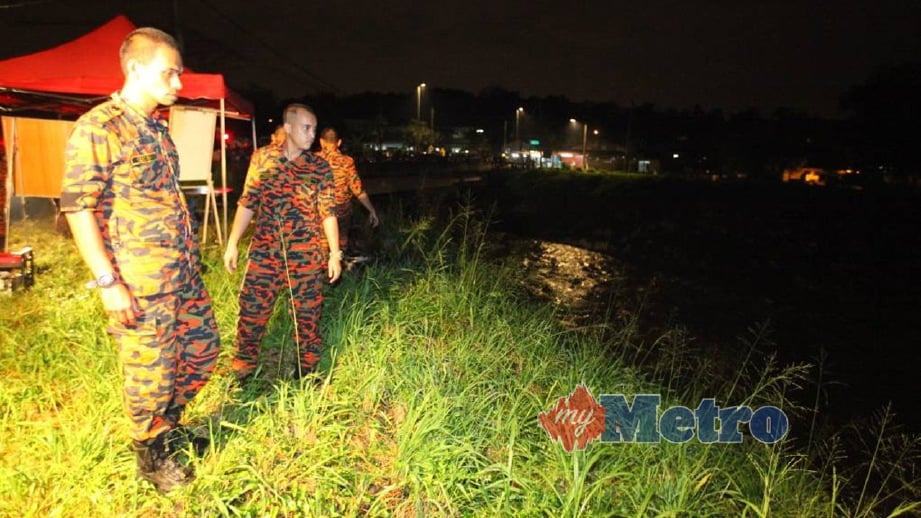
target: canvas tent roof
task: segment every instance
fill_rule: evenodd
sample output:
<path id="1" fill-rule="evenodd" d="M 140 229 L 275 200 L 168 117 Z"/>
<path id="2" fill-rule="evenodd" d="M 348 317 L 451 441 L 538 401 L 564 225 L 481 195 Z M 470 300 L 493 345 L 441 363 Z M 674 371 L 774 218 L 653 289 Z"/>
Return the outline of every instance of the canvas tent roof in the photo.
<path id="1" fill-rule="evenodd" d="M 7 166 L 7 197 L 12 196 L 13 178 L 36 178 L 46 182 L 40 192 L 20 186 L 17 190 L 18 195 L 54 197 L 59 192 L 63 164 L 44 164 L 43 159 L 63 160 L 68 123 L 121 88 L 124 81 L 117 56 L 123 39 L 137 27 L 127 18 L 120 15 L 98 28 L 78 38 L 48 50 L 0 61 L 0 111 L 4 116 L 4 137 L 15 143 L 27 137 L 30 116 L 41 123 L 39 137 L 30 141 L 6 146 Z M 252 106 L 227 87 L 221 74 L 199 74 L 186 69 L 181 78 L 183 85 L 177 105 L 202 107 L 218 116 L 221 134 L 225 131 L 225 117 L 252 120 L 254 143 L 256 138 Z M 219 223 L 215 208 L 214 217 L 220 242 L 223 228 L 227 227 L 227 170 L 226 141 L 220 138 L 221 154 L 221 191 L 223 224 Z M 214 186 L 207 174 L 207 196 L 213 208 L 217 205 Z M 33 151 L 41 168 L 33 161 L 27 167 L 22 162 L 25 151 Z M 208 158 L 212 156 L 213 141 L 209 138 L 204 140 Z M 58 130 L 64 137 L 54 141 L 44 137 Z M 208 204 L 206 200 L 206 216 L 203 227 L 206 239 L 208 226 Z M 5 225 L 9 224 L 9 198 L 5 204 Z M 171 129 L 176 131 L 182 128 L 171 121 Z M 67 120 L 49 120 L 48 114 L 55 114 L 54 118 Z M 180 142 L 176 142 L 183 160 L 183 154 Z M 20 122 L 18 131 L 14 121 Z M 54 128 L 52 123 L 61 123 Z"/>
<path id="2" fill-rule="evenodd" d="M 125 36 L 137 27 L 127 18 L 120 14 L 104 25 L 78 38 L 53 48 L 27 55 L 0 61 L 0 110 L 8 112 L 31 110 L 69 114 L 79 114 L 122 87 L 123 78 L 118 59 L 118 50 Z M 251 105 L 227 87 L 221 74 L 202 74 L 186 70 L 181 77 L 183 87 L 180 93 L 180 103 L 216 107 L 220 99 L 224 99 L 226 115 L 250 119 L 253 112 Z"/>

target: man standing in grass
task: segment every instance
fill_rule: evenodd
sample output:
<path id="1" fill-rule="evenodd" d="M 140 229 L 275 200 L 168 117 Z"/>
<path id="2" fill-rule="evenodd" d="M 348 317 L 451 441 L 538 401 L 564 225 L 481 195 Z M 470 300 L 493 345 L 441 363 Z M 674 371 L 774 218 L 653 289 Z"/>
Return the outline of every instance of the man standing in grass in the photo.
<path id="1" fill-rule="evenodd" d="M 324 271 L 332 283 L 341 275 L 342 253 L 338 245 L 338 228 L 334 210 L 333 176 L 328 163 L 309 152 L 316 133 L 316 117 L 310 108 L 302 104 L 291 104 L 284 111 L 285 140 L 282 146 L 269 145 L 254 153 L 229 236 L 224 262 L 228 272 L 235 272 L 238 260 L 238 243 L 250 222 L 255 219 L 253 235 L 248 254 L 249 262 L 240 294 L 235 356 L 232 366 L 237 382 L 244 383 L 256 372 L 259 347 L 279 294 L 283 289 L 288 291 L 298 353 L 295 377 L 300 378 L 314 371 L 320 359 L 322 344 L 319 327 L 323 297 L 322 291 Z M 333 245 L 327 259 L 323 245 L 324 239 Z"/>
<path id="2" fill-rule="evenodd" d="M 128 35 L 120 47 L 120 63 L 125 78 L 122 90 L 78 119 L 68 142 L 61 203 L 79 251 L 95 279 L 86 286 L 97 289 L 109 319 L 108 331 L 116 341 L 124 378 L 124 404 L 133 424 L 132 433 L 141 477 L 153 483 L 163 493 L 190 481 L 194 472 L 176 456 L 192 437 L 178 424 L 184 409 L 211 377 L 219 350 L 219 338 L 210 298 L 200 277 L 200 255 L 196 236 L 192 232 L 191 217 L 179 187 L 178 153 L 166 127 L 153 117 L 159 105 L 172 106 L 181 87 L 182 61 L 174 38 L 154 28 L 140 28 Z M 204 449 L 203 438 L 193 438 L 195 448 Z"/>
<path id="3" fill-rule="evenodd" d="M 339 150 L 342 142 L 334 128 L 328 127 L 321 132 L 320 139 L 321 150 L 317 155 L 329 163 L 334 175 L 336 212 L 338 219 L 340 249 L 344 252 L 348 249 L 348 241 L 352 212 L 352 201 L 353 195 L 365 208 L 369 214 L 369 222 L 372 228 L 377 227 L 379 221 L 374 207 L 368 195 L 364 190 L 353 159 Z"/>

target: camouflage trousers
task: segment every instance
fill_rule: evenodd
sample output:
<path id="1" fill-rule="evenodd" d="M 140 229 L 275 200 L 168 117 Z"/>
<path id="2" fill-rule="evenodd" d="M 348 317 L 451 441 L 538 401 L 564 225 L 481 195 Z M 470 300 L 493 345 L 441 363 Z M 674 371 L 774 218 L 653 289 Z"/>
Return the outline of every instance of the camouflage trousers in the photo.
<path id="1" fill-rule="evenodd" d="M 154 438 L 176 426 L 186 405 L 191 401 L 211 378 L 220 348 L 220 339 L 209 295 L 199 275 L 193 274 L 188 283 L 183 283 L 177 292 L 135 298 L 138 308 L 136 323 L 128 325 L 110 320 L 109 331 L 117 344 L 124 380 L 124 404 L 126 412 L 133 423 L 132 435 L 134 440 L 143 441 Z"/>
<path id="2" fill-rule="evenodd" d="M 246 376 L 256 370 L 260 345 L 277 300 L 283 289 L 289 292 L 289 309 L 294 326 L 294 336 L 298 350 L 299 368 L 306 373 L 315 369 L 320 360 L 322 349 L 322 341 L 319 328 L 322 311 L 323 295 L 322 291 L 326 265 L 315 247 L 302 251 L 290 251 L 286 254 L 279 250 L 256 249 L 254 243 L 239 298 L 239 313 L 236 342 L 236 354 L 232 367 L 237 376 Z"/>

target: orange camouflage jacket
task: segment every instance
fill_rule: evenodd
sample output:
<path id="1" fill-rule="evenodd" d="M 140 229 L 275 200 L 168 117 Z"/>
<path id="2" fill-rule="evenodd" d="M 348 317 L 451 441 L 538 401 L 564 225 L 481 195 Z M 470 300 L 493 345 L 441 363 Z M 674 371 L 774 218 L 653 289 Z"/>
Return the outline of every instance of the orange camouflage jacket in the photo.
<path id="1" fill-rule="evenodd" d="M 254 230 L 251 249 L 287 245 L 287 250 L 307 250 L 319 253 L 324 239 L 322 222 L 325 218 L 335 215 L 335 204 L 333 175 L 328 163 L 310 152 L 304 152 L 293 160 L 287 160 L 282 147 L 270 145 L 259 149 L 252 156 L 244 188 L 238 203 L 241 206 L 254 211 Z"/>
<path id="2" fill-rule="evenodd" d="M 333 172 L 335 187 L 335 202 L 338 210 L 350 210 L 352 196 L 357 197 L 363 193 L 363 186 L 353 159 L 349 156 L 337 151 L 328 151 L 322 150 L 316 154 L 328 162 Z"/>
<path id="3" fill-rule="evenodd" d="M 177 150 L 164 125 L 129 106 L 116 93 L 110 100 L 93 108 L 76 122 L 67 144 L 61 198 L 61 211 L 66 213 L 84 210 L 94 211 L 106 251 L 117 274 L 135 296 L 147 296 L 176 291 L 198 267 L 199 261 L 197 241 L 191 230 L 191 218 L 178 182 L 179 160 Z"/>

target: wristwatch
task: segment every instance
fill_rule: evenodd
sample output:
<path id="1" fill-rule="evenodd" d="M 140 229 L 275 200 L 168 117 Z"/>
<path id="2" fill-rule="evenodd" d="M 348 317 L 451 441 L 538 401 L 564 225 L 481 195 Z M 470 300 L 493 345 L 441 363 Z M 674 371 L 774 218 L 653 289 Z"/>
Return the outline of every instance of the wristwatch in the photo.
<path id="1" fill-rule="evenodd" d="M 344 255 L 344 254 L 342 250 L 338 250 L 338 251 L 330 253 L 330 259 L 337 259 L 341 261 L 343 259 Z"/>
<path id="2" fill-rule="evenodd" d="M 109 272 L 101 275 L 96 279 L 86 283 L 86 288 L 90 289 L 97 288 L 103 289 L 108 288 L 116 284 L 117 279 L 113 273 Z"/>

